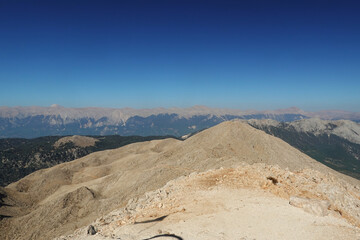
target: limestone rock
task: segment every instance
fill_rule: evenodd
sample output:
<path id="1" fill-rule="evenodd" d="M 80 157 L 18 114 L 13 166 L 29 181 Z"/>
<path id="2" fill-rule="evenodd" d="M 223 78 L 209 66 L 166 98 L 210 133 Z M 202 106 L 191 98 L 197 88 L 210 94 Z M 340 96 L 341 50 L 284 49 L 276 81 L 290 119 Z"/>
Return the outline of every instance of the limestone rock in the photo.
<path id="1" fill-rule="evenodd" d="M 328 210 L 330 207 L 330 205 L 329 201 L 321 200 L 317 200 L 299 197 L 293 196 L 291 196 L 290 199 L 289 204 L 296 207 L 301 208 L 303 208 L 306 212 L 319 216 L 324 216 L 328 215 Z"/>

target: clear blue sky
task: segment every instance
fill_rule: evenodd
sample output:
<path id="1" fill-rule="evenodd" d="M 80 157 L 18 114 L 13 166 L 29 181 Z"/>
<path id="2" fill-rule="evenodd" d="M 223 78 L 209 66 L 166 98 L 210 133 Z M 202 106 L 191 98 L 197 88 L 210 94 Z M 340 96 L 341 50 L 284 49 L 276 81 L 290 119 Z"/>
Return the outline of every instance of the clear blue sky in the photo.
<path id="1" fill-rule="evenodd" d="M 360 1 L 303 0 L 269 1 L 249 0 L 245 1 L 179 1 L 175 0 L 159 1 L 133 1 L 50 0 L 42 1 L 22 0 L 0 0 L 0 106 L 34 105 L 47 106 L 55 103 L 69 107 L 97 106 L 104 107 L 185 107 L 196 105 L 245 109 L 274 109 L 295 106 L 308 110 L 337 109 L 360 111 Z"/>

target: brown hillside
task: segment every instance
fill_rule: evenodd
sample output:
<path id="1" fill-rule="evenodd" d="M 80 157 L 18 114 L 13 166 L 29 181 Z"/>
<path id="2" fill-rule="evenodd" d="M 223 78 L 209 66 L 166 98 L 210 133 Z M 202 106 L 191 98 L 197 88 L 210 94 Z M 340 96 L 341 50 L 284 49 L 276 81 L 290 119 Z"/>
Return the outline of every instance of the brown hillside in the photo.
<path id="1" fill-rule="evenodd" d="M 324 173 L 332 172 L 339 177 L 355 184 L 360 185 L 357 180 L 341 175 L 310 158 L 281 140 L 253 128 L 247 124 L 239 121 L 232 121 L 223 123 L 202 132 L 182 142 L 174 139 L 159 140 L 133 144 L 117 149 L 94 153 L 80 159 L 36 172 L 5 188 L 6 195 L 5 202 L 12 206 L 3 206 L 0 210 L 0 214 L 14 217 L 3 219 L 0 223 L 0 239 L 46 239 L 69 233 L 80 227 L 88 224 L 96 218 L 124 205 L 130 199 L 164 186 L 169 180 L 194 172 L 200 172 L 219 167 L 237 167 L 241 162 L 254 163 L 259 162 L 274 165 L 278 165 L 282 168 L 288 168 L 293 171 L 308 168 L 318 170 Z"/>

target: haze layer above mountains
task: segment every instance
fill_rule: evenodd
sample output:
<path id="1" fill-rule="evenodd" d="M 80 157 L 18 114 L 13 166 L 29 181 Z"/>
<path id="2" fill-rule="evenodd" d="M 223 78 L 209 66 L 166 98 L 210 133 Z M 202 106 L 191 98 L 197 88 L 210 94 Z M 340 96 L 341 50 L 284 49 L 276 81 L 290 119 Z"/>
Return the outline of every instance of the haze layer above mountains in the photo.
<path id="1" fill-rule="evenodd" d="M 271 119 L 283 122 L 291 121 L 314 117 L 327 120 L 333 120 L 344 119 L 351 120 L 356 122 L 360 122 L 360 113 L 341 111 L 333 111 L 307 112 L 297 108 L 282 109 L 273 111 L 261 111 L 249 110 L 245 111 L 233 109 L 222 109 L 210 108 L 203 106 L 196 106 L 189 108 L 170 108 L 138 109 L 124 108 L 120 109 L 106 108 L 66 108 L 56 105 L 49 107 L 0 107 L 0 138 L 18 137 L 27 138 L 32 138 L 41 136 L 58 135 L 111 135 L 116 134 L 123 135 L 139 135 L 143 136 L 156 135 L 169 135 L 180 136 L 207 128 L 211 127 L 226 120 L 239 119 Z"/>

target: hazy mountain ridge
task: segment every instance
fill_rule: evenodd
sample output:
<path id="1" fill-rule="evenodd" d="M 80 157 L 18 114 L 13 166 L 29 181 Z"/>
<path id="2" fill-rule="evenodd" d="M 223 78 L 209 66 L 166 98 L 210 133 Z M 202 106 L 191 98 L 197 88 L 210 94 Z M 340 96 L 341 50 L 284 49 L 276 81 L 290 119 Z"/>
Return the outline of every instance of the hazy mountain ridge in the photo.
<path id="1" fill-rule="evenodd" d="M 272 120 L 248 120 L 249 124 L 270 134 L 280 138 L 296 148 L 302 151 L 311 157 L 332 168 L 343 173 L 354 177 L 360 180 L 360 124 L 345 120 L 333 121 L 329 121 L 317 119 L 304 119 L 299 121 L 289 122 L 279 122 Z"/>
<path id="2" fill-rule="evenodd" d="M 188 108 L 162 108 L 142 109 L 122 108 L 118 109 L 114 108 L 98 108 L 94 107 L 82 108 L 67 108 L 57 105 L 53 105 L 50 107 L 40 107 L 36 106 L 28 107 L 0 107 L 0 117 L 5 118 L 12 118 L 16 117 L 23 118 L 30 116 L 42 115 L 47 116 L 59 116 L 63 119 L 79 119 L 85 117 L 97 120 L 103 117 L 107 117 L 112 124 L 125 123 L 129 117 L 136 116 L 147 117 L 151 115 L 168 114 L 175 114 L 186 118 L 197 115 L 213 115 L 217 116 L 232 115 L 238 116 L 256 114 L 281 114 L 285 113 L 294 114 L 303 114 L 302 110 L 295 108 L 284 109 L 273 111 L 264 111 L 248 110 L 244 111 L 235 109 L 210 108 L 205 106 L 196 106 Z"/>
<path id="3" fill-rule="evenodd" d="M 108 118 L 104 117 L 97 120 L 90 118 L 85 118 L 69 120 L 65 120 L 58 116 L 46 116 L 40 115 L 23 118 L 18 118 L 10 119 L 0 118 L 0 138 L 21 137 L 26 138 L 30 138 L 53 135 L 114 135 L 116 134 L 125 136 L 136 135 L 146 136 L 155 135 L 169 135 L 180 136 L 211 127 L 221 122 L 234 119 L 249 119 L 254 118 L 265 119 L 269 118 L 281 121 L 291 121 L 304 118 L 304 116 L 295 114 L 269 115 L 262 114 L 238 116 L 232 115 L 217 116 L 213 115 L 195 115 L 187 118 L 174 114 L 159 114 L 157 115 L 151 115 L 147 117 L 135 116 L 131 117 L 124 123 L 119 123 L 115 125 L 109 123 Z"/>
<path id="4" fill-rule="evenodd" d="M 293 121 L 313 117 L 315 116 L 326 119 L 347 119 L 355 121 L 360 121 L 360 113 L 355 113 L 343 111 L 311 112 L 306 112 L 297 108 L 291 108 L 272 111 L 260 111 L 250 110 L 244 111 L 233 109 L 228 109 L 210 108 L 203 106 L 196 106 L 189 108 L 170 108 L 138 109 L 124 108 L 120 109 L 108 108 L 67 108 L 56 105 L 49 107 L 0 107 L 0 138 L 19 137 L 31 138 L 36 137 L 54 135 L 140 135 L 144 136 L 153 135 L 171 135 L 180 136 L 206 128 L 211 127 L 223 121 L 235 119 L 273 119 L 279 121 Z"/>
<path id="5" fill-rule="evenodd" d="M 249 115 L 276 115 L 291 114 L 302 115 L 313 118 L 316 117 L 323 119 L 334 120 L 341 119 L 360 120 L 360 113 L 356 112 L 344 111 L 339 110 L 331 111 L 323 111 L 313 112 L 305 111 L 295 107 L 283 109 L 258 111 L 260 110 L 245 110 L 221 108 L 212 108 L 204 106 L 195 106 L 187 108 L 158 108 L 144 109 L 122 108 L 103 108 L 97 107 L 75 108 L 71 108 L 63 107 L 55 104 L 50 107 L 40 107 L 36 106 L 28 107 L 12 107 L 0 106 L 0 118 L 25 118 L 31 116 L 43 115 L 46 116 L 59 116 L 63 119 L 73 119 L 90 118 L 96 121 L 104 117 L 108 118 L 109 123 L 116 124 L 126 123 L 126 122 L 130 117 L 135 116 L 147 117 L 151 115 L 168 114 L 177 114 L 178 116 L 187 118 L 198 115 L 213 115 L 218 117 L 228 115 L 240 116 Z"/>
<path id="6" fill-rule="evenodd" d="M 255 119 L 247 121 L 251 124 L 260 127 L 267 127 L 271 126 L 276 127 L 281 127 L 290 130 L 295 130 L 299 132 L 311 133 L 317 135 L 325 134 L 329 135 L 332 134 L 348 140 L 354 143 L 360 144 L 360 124 L 352 121 L 346 120 L 328 121 L 317 118 L 313 118 L 311 119 L 307 119 L 299 120 L 291 122 L 282 122 L 271 120 L 257 120 Z"/>

